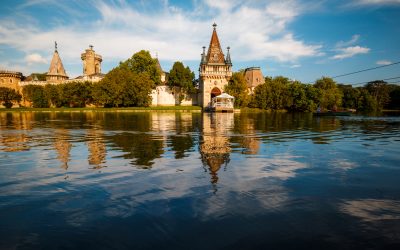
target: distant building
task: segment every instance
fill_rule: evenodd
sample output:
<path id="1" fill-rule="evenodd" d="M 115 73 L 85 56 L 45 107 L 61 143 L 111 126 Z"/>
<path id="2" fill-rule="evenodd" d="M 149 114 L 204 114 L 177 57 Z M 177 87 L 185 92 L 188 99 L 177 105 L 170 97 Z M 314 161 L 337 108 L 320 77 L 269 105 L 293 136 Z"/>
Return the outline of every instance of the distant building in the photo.
<path id="1" fill-rule="evenodd" d="M 55 51 L 54 51 L 50 66 L 46 76 L 46 80 L 47 82 L 56 83 L 60 83 L 68 79 L 69 78 L 66 73 L 60 57 L 57 48 L 57 44 L 55 41 Z"/>
<path id="2" fill-rule="evenodd" d="M 244 76 L 250 93 L 254 93 L 253 92 L 255 88 L 256 87 L 261 84 L 264 83 L 264 78 L 262 73 L 260 67 L 251 67 L 245 69 Z"/>
<path id="3" fill-rule="evenodd" d="M 225 57 L 220 44 L 216 29 L 217 26 L 214 22 L 213 27 L 213 31 L 210 42 L 207 54 L 205 54 L 205 47 L 203 47 L 203 52 L 201 55 L 201 59 L 199 71 L 199 89 L 200 93 L 199 100 L 199 104 L 203 107 L 208 107 L 210 104 L 212 98 L 219 95 L 223 93 L 224 86 L 227 85 L 232 75 L 232 64 L 229 51 L 230 47 L 227 47 L 227 53 L 226 57 Z"/>

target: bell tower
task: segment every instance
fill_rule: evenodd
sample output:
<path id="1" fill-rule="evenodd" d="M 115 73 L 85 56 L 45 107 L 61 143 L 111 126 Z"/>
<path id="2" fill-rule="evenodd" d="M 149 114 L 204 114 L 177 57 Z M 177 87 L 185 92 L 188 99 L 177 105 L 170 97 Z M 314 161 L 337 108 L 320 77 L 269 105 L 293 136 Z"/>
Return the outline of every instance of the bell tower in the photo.
<path id="1" fill-rule="evenodd" d="M 227 85 L 232 75 L 232 65 L 230 56 L 229 47 L 227 47 L 227 53 L 226 57 L 225 57 L 220 44 L 216 29 L 217 26 L 214 22 L 213 26 L 213 30 L 208 50 L 206 55 L 205 50 L 206 47 L 203 47 L 203 52 L 201 55 L 201 61 L 199 71 L 200 105 L 204 108 L 209 106 L 212 98 L 223 93 L 224 86 Z"/>

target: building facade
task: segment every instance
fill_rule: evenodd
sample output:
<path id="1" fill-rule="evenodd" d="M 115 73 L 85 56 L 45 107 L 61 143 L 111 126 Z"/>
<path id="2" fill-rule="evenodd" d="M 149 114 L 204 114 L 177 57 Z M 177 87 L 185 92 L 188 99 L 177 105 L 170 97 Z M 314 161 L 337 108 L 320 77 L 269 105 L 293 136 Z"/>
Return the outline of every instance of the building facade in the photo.
<path id="1" fill-rule="evenodd" d="M 213 26 L 213 30 L 207 54 L 205 52 L 205 47 L 203 47 L 203 52 L 201 55 L 201 60 L 199 70 L 199 104 L 204 108 L 209 106 L 212 98 L 221 94 L 224 90 L 224 88 L 228 83 L 232 75 L 232 64 L 230 56 L 229 47 L 227 47 L 227 53 L 226 57 L 225 57 L 220 44 L 216 29 L 217 26 L 214 22 Z"/>

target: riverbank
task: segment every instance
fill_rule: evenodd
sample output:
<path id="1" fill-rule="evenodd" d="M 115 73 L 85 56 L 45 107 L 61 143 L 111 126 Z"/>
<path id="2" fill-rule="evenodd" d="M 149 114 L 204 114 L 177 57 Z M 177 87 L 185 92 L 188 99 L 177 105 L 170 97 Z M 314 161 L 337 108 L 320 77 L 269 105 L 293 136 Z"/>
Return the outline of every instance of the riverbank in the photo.
<path id="1" fill-rule="evenodd" d="M 190 112 L 201 112 L 202 108 L 198 106 L 154 106 L 152 107 L 139 107 L 109 108 L 70 108 L 17 108 L 5 109 L 7 108 L 0 109 L 0 112 L 83 112 L 87 111 L 104 112 L 130 112 L 153 111 L 167 111 Z"/>

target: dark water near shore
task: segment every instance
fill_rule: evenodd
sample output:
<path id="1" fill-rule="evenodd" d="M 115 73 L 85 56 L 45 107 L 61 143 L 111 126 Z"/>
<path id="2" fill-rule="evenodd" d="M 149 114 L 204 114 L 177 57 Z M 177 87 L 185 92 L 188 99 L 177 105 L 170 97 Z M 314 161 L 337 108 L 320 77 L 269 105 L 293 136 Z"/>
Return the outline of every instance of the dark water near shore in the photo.
<path id="1" fill-rule="evenodd" d="M 0 249 L 254 249 L 400 249 L 400 116 L 370 117 L 355 116 L 313 118 L 311 114 L 273 114 L 261 113 L 239 114 L 166 113 L 161 112 L 89 112 L 0 112 Z"/>

